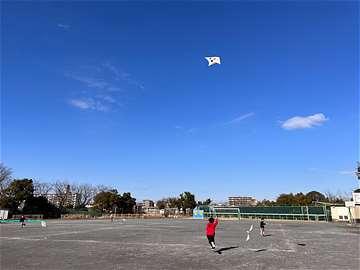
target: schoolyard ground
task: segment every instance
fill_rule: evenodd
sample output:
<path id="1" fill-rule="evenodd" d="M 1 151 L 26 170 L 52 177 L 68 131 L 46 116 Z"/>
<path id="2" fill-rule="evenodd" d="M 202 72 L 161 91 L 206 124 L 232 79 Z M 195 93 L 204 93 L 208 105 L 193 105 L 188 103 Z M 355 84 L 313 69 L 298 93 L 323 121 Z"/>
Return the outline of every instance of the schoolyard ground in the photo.
<path id="1" fill-rule="evenodd" d="M 211 251 L 205 235 L 206 220 L 178 219 L 120 219 L 113 222 L 106 220 L 81 220 L 77 221 L 55 220 L 47 221 L 47 227 L 43 228 L 39 223 L 28 223 L 24 229 L 17 223 L 0 224 L 0 265 L 2 270 L 19 269 L 54 270 L 77 269 L 183 269 L 209 270 L 214 269 L 340 269 L 360 270 L 359 248 L 360 238 L 359 227 L 353 227 L 343 224 L 302 222 L 268 221 L 266 228 L 266 238 L 259 235 L 258 221 L 245 220 L 237 221 L 220 221 L 216 234 L 217 252 Z M 246 242 L 246 232 L 252 223 L 254 226 L 250 240 Z"/>

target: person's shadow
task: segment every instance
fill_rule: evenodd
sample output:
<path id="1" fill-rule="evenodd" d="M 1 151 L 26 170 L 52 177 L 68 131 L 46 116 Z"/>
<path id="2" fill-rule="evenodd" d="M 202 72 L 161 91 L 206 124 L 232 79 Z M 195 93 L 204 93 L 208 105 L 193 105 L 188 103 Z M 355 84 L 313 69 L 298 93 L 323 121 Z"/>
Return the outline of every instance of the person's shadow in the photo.
<path id="1" fill-rule="evenodd" d="M 239 248 L 239 246 L 232 246 L 228 247 L 221 248 L 215 252 L 219 253 L 217 254 L 222 254 L 222 252 L 228 250 L 232 249 Z"/>
<path id="2" fill-rule="evenodd" d="M 261 249 L 259 249 L 254 252 L 260 252 L 268 250 L 265 248 Z"/>

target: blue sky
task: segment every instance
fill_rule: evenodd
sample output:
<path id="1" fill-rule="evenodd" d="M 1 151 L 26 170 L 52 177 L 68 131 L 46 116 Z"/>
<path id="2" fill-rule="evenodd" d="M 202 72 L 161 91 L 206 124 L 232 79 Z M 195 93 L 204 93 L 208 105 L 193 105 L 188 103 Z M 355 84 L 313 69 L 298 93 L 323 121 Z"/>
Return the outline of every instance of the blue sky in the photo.
<path id="1" fill-rule="evenodd" d="M 211 198 L 224 201 L 230 195 L 249 195 L 258 198 L 274 198 L 281 192 L 333 191 L 349 191 L 358 185 L 352 173 L 358 159 L 359 83 L 359 4 L 355 2 L 248 2 L 216 2 L 138 3 L 120 2 L 2 3 L 2 78 L 1 93 L 2 127 L 1 160 L 13 169 L 15 177 L 31 177 L 45 181 L 64 179 L 73 182 L 112 185 L 120 191 L 130 191 L 139 199 L 150 198 L 155 199 L 175 195 L 187 190 L 194 192 L 198 199 Z M 204 56 L 221 56 L 222 64 L 208 67 Z"/>

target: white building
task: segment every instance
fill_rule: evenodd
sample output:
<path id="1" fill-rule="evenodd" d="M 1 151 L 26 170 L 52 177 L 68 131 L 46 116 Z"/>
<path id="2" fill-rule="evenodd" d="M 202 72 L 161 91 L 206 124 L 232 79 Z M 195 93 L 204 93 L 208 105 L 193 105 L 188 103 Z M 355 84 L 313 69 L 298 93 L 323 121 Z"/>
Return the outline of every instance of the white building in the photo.
<path id="1" fill-rule="evenodd" d="M 255 206 L 257 203 L 256 199 L 252 198 L 253 197 L 243 196 L 233 196 L 228 198 L 228 205 L 231 206 Z"/>
<path id="2" fill-rule="evenodd" d="M 360 223 L 360 189 L 358 189 L 353 192 L 353 199 L 354 200 L 345 202 L 345 206 L 331 206 L 331 214 L 333 221 L 337 221 L 350 222 Z"/>

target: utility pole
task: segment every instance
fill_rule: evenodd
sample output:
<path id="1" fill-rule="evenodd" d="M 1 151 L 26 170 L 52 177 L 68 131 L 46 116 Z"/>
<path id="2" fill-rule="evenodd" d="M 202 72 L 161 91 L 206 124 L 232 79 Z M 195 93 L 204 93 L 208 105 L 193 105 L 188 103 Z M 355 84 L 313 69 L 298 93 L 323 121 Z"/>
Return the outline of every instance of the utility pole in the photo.
<path id="1" fill-rule="evenodd" d="M 357 162 L 357 169 L 355 173 L 359 182 L 358 181 L 359 185 L 359 189 L 360 187 L 360 162 Z"/>

